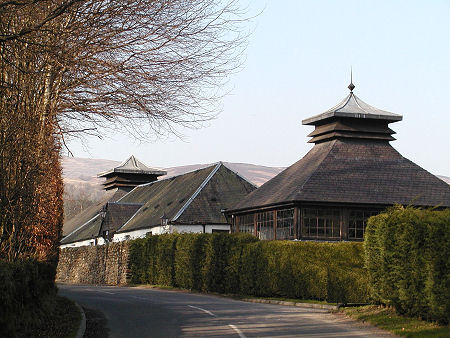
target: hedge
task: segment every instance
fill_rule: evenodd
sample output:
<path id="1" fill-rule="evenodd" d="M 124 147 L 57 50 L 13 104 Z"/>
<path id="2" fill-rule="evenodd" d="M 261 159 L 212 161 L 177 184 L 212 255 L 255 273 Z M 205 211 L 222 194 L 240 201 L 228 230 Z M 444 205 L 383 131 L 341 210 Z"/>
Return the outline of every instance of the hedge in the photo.
<path id="1" fill-rule="evenodd" d="M 164 285 L 196 290 L 222 293 L 261 296 L 275 296 L 292 298 L 326 300 L 330 302 L 364 302 L 368 300 L 367 275 L 364 269 L 363 243 L 330 243 L 274 241 L 259 241 L 253 236 L 246 234 L 172 234 L 150 237 L 132 241 L 130 251 L 131 283 L 144 283 Z"/>
<path id="2" fill-rule="evenodd" d="M 450 276 L 449 272 L 450 242 L 450 209 L 440 211 L 419 209 L 408 207 L 395 206 L 383 213 L 369 219 L 365 241 L 365 264 L 368 271 L 371 297 L 377 302 L 394 306 L 399 313 L 436 321 L 445 324 L 449 324 L 450 308 Z"/>
<path id="3" fill-rule="evenodd" d="M 11 261 L 0 260 L 0 336 L 28 336 L 40 327 L 46 325 L 45 321 L 46 313 L 51 312 L 55 304 L 57 290 L 54 283 L 55 271 L 54 267 L 48 264 L 39 262 L 32 260 Z"/>

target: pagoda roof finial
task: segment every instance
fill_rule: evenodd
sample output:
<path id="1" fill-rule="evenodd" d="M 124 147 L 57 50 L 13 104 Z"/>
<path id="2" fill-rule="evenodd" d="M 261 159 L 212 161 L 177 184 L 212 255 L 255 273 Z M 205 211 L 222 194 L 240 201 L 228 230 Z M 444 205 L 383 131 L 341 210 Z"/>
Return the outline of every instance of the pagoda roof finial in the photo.
<path id="1" fill-rule="evenodd" d="M 353 93 L 353 89 L 355 88 L 355 86 L 352 81 L 352 66 L 351 69 L 351 81 L 348 87 L 351 93 L 352 91 Z"/>

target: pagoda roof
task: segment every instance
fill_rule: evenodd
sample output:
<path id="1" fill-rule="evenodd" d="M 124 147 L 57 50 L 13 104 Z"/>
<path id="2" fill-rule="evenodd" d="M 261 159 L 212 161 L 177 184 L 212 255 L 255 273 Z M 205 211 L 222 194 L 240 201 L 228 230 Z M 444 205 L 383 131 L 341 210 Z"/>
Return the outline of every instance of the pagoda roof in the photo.
<path id="1" fill-rule="evenodd" d="M 422 206 L 439 206 L 450 207 L 450 186 L 446 183 L 398 153 L 388 142 L 356 139 L 335 139 L 330 141 L 317 144 L 300 160 L 279 174 L 251 193 L 228 212 L 232 213 L 249 211 L 291 203 L 306 202 L 310 203 L 359 204 L 385 206 L 395 204 Z"/>
<path id="2" fill-rule="evenodd" d="M 106 171 L 98 174 L 97 177 L 102 177 L 110 175 L 114 173 L 148 174 L 160 176 L 168 174 L 163 170 L 149 167 L 140 161 L 132 155 L 126 160 L 116 167 Z"/>
<path id="3" fill-rule="evenodd" d="M 321 122 L 321 121 L 335 117 L 342 117 L 364 119 L 370 119 L 383 120 L 392 122 L 401 121 L 403 116 L 376 108 L 366 103 L 359 98 L 351 91 L 342 101 L 333 107 L 322 113 L 303 120 L 301 124 L 308 125 L 314 125 Z"/>

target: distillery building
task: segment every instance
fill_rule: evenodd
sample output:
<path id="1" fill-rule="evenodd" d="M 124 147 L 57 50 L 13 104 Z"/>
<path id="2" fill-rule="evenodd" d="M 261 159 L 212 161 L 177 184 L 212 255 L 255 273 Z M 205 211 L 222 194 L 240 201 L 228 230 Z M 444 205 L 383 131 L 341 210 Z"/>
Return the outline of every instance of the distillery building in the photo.
<path id="1" fill-rule="evenodd" d="M 395 204 L 429 207 L 450 207 L 450 186 L 443 181 L 403 156 L 391 146 L 395 133 L 389 125 L 402 120 L 402 116 L 373 107 L 364 102 L 353 93 L 354 84 L 349 85 L 350 93 L 340 103 L 325 112 L 303 120 L 302 124 L 314 127 L 309 142 L 314 144 L 313 148 L 301 159 L 248 195 L 231 209 L 225 212 L 232 224 L 232 232 L 245 232 L 253 234 L 261 239 L 350 240 L 363 240 L 367 218 Z"/>

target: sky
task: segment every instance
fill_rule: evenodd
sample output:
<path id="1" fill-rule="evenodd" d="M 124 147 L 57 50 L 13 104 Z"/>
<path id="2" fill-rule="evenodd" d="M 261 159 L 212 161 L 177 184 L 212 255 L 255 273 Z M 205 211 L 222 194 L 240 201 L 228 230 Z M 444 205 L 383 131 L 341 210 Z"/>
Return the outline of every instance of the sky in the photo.
<path id="1" fill-rule="evenodd" d="M 303 119 L 323 112 L 340 102 L 348 93 L 351 66 L 353 70 L 354 93 L 365 102 L 380 109 L 403 115 L 403 120 L 389 126 L 397 133 L 391 145 L 407 158 L 436 175 L 450 176 L 450 1 L 363 1 L 348 1 L 253 0 L 248 7 L 250 16 L 263 11 L 249 23 L 248 29 L 252 32 L 249 38 L 243 69 L 229 78 L 230 93 L 221 100 L 222 109 L 217 118 L 204 124 L 201 129 L 182 129 L 183 138 L 168 136 L 153 142 L 144 143 L 137 141 L 118 130 L 105 139 L 87 138 L 83 144 L 77 140 L 70 141 L 69 148 L 75 157 L 107 159 L 123 161 L 132 154 L 149 166 L 166 167 L 223 161 L 281 167 L 288 166 L 302 158 L 312 147 L 307 136 L 314 128 L 300 124 Z"/>

